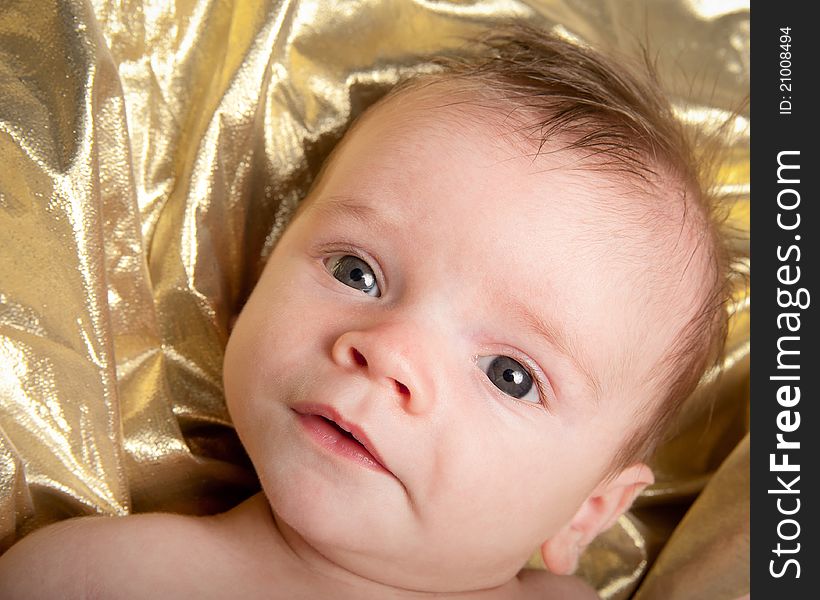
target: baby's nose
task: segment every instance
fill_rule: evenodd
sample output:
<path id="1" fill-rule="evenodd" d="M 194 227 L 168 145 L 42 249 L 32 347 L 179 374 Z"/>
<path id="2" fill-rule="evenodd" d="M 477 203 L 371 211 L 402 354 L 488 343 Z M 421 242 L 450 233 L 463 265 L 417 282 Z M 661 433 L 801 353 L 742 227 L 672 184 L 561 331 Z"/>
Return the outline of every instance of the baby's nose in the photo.
<path id="1" fill-rule="evenodd" d="M 362 331 L 349 331 L 342 334 L 335 342 L 332 349 L 333 360 L 346 370 L 363 374 L 376 384 L 385 386 L 393 396 L 399 400 L 408 412 L 418 414 L 425 412 L 431 405 L 433 392 L 429 370 L 425 365 L 424 349 L 404 331 L 397 327 L 382 326 Z"/>

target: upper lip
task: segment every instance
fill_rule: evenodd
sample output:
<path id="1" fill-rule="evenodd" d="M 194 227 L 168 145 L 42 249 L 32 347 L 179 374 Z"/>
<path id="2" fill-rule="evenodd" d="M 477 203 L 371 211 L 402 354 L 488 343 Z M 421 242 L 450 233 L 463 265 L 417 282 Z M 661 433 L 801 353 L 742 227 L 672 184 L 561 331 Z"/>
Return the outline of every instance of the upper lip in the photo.
<path id="1" fill-rule="evenodd" d="M 298 413 L 304 415 L 313 415 L 320 416 L 332 421 L 338 426 L 352 435 L 373 457 L 378 463 L 388 471 L 392 473 L 385 463 L 378 451 L 363 429 L 354 423 L 347 420 L 333 407 L 327 405 L 317 404 L 309 404 L 293 408 Z"/>

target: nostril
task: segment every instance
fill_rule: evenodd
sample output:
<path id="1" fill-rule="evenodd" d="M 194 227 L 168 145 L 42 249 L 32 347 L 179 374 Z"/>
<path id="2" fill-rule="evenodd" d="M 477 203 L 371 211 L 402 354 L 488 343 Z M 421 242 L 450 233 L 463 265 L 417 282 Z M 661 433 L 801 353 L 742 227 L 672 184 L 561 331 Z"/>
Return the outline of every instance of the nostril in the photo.
<path id="1" fill-rule="evenodd" d="M 365 367 L 368 365 L 366 358 L 357 350 L 355 348 L 351 348 L 351 353 L 354 361 L 358 366 Z"/>
<path id="2" fill-rule="evenodd" d="M 409 389 L 405 385 L 398 381 L 395 381 L 398 392 L 402 395 L 409 396 L 410 394 Z"/>

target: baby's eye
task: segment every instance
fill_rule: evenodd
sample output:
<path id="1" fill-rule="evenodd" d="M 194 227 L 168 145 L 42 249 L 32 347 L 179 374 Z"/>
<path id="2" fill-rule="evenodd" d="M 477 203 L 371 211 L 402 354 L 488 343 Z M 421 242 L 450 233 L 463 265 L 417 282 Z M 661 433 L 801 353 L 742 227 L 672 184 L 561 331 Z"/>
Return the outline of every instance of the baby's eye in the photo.
<path id="1" fill-rule="evenodd" d="M 482 368 L 492 383 L 504 393 L 514 398 L 540 404 L 541 400 L 538 390 L 528 369 L 517 361 L 507 356 L 501 355 L 479 357 L 477 365 Z"/>
<path id="2" fill-rule="evenodd" d="M 366 262 L 355 256 L 351 255 L 340 255 L 328 258 L 325 264 L 329 271 L 337 280 L 350 287 L 361 291 L 368 295 L 376 297 L 380 296 L 380 291 L 376 281 L 376 277 L 372 269 Z"/>

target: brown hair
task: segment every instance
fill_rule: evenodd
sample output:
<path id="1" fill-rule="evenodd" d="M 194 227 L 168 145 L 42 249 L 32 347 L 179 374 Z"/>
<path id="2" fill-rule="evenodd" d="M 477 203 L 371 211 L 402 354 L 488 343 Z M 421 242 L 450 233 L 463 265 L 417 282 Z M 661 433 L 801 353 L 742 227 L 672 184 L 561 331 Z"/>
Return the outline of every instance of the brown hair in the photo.
<path id="1" fill-rule="evenodd" d="M 712 154 L 702 152 L 700 161 L 693 150 L 696 141 L 677 118 L 658 81 L 654 66 L 645 50 L 641 64 L 605 56 L 583 46 L 519 23 L 496 27 L 477 42 L 477 48 L 433 61 L 435 72 L 412 76 L 390 92 L 389 97 L 432 84 L 452 83 L 473 95 L 471 104 L 502 112 L 505 124 L 537 148 L 536 155 L 558 139 L 563 149 L 579 152 L 591 168 L 615 172 L 640 185 L 653 187 L 672 178 L 680 183 L 680 199 L 684 204 L 684 218 L 699 232 L 696 251 L 701 252 L 706 274 L 701 302 L 651 375 L 659 381 L 668 381 L 663 394 L 642 411 L 642 422 L 631 432 L 611 462 L 607 471 L 611 476 L 633 462 L 647 460 L 710 364 L 719 359 L 726 338 L 729 291 L 729 251 L 720 230 L 720 220 L 708 184 L 715 167 Z M 702 151 L 707 140 L 696 140 Z"/>

